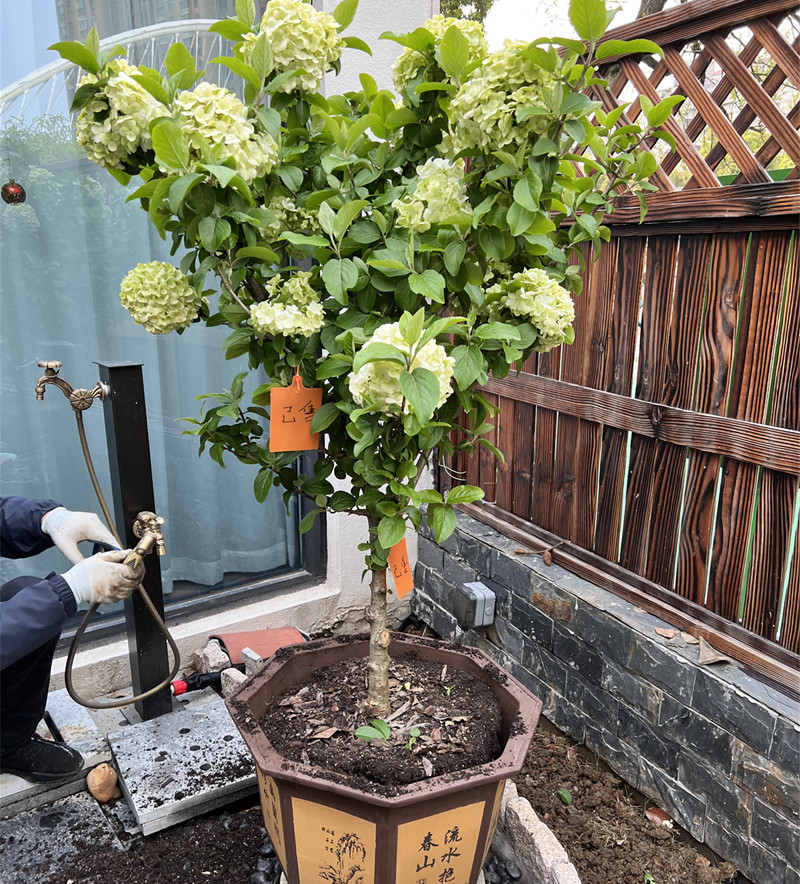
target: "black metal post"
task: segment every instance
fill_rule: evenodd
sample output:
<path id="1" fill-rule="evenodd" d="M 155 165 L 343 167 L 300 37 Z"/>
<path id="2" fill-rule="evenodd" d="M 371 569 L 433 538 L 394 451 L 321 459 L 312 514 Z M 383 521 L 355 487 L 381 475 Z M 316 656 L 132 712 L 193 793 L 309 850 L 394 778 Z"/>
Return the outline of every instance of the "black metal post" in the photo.
<path id="1" fill-rule="evenodd" d="M 104 412 L 116 525 L 119 535 L 127 547 L 133 548 L 138 542 L 132 527 L 140 511 L 157 512 L 154 496 L 143 382 L 142 364 L 126 362 L 98 362 L 101 381 L 109 385 L 111 393 L 104 402 Z M 146 692 L 166 679 L 170 672 L 166 640 L 138 593 L 124 603 L 131 672 L 134 695 Z M 152 553 L 144 558 L 146 570 L 143 586 L 163 619 L 164 609 L 160 565 L 157 555 Z M 167 685 L 163 690 L 135 704 L 135 709 L 144 721 L 172 711 L 171 691 Z"/>

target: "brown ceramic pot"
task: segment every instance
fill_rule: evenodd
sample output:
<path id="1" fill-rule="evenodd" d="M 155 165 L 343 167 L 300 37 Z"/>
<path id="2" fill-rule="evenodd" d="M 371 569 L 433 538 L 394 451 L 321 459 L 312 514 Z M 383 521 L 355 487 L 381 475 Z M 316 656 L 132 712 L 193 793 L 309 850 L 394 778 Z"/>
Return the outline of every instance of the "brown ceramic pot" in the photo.
<path id="1" fill-rule="evenodd" d="M 393 655 L 414 651 L 420 658 L 470 672 L 490 685 L 502 708 L 501 755 L 496 761 L 406 786 L 391 797 L 367 793 L 328 779 L 324 768 L 289 761 L 276 752 L 257 723 L 273 698 L 303 681 L 317 669 L 353 657 L 368 656 L 367 637 L 336 637 L 284 648 L 225 702 L 256 763 L 265 823 L 290 884 L 476 884 L 493 835 L 505 780 L 520 772 L 543 706 L 541 701 L 479 651 L 468 648 L 457 650 L 438 641 L 395 633 L 389 650 Z"/>

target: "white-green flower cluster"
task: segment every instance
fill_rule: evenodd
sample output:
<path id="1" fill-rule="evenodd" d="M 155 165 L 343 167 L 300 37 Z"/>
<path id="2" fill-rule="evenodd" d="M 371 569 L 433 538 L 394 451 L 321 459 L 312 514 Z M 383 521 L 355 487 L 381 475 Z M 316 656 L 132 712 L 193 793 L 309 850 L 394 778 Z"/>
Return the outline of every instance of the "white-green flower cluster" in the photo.
<path id="1" fill-rule="evenodd" d="M 176 108 L 180 113 L 180 126 L 189 143 L 195 163 L 205 161 L 204 148 L 219 148 L 221 160 L 232 158 L 241 177 L 248 184 L 270 172 L 278 159 L 278 145 L 270 135 L 264 132 L 256 132 L 254 125 L 248 118 L 248 109 L 233 93 L 226 89 L 203 81 L 194 90 L 180 92 L 175 101 Z"/>
<path id="2" fill-rule="evenodd" d="M 418 181 L 414 193 L 394 201 L 392 205 L 397 213 L 396 222 L 398 226 L 418 232 L 426 232 L 434 223 L 441 223 L 457 215 L 471 212 L 466 192 L 463 160 L 452 161 L 444 158 L 432 158 L 417 168 Z"/>
<path id="3" fill-rule="evenodd" d="M 555 347 L 572 340 L 571 326 L 575 316 L 574 304 L 569 292 L 540 268 L 531 268 L 516 274 L 510 278 L 487 288 L 487 301 L 493 302 L 493 317 L 502 318 L 497 308 L 505 308 L 514 316 L 528 321 L 538 331 L 534 349 L 540 352 L 546 352 Z"/>
<path id="4" fill-rule="evenodd" d="M 163 334 L 188 327 L 198 316 L 201 299 L 184 274 L 172 265 L 157 260 L 146 263 L 140 263 L 127 274 L 121 283 L 120 298 L 123 305 L 137 324 L 141 325 L 152 334 Z"/>
<path id="5" fill-rule="evenodd" d="M 521 122 L 516 121 L 516 110 L 541 104 L 541 89 L 553 85 L 552 75 L 518 53 L 528 44 L 521 41 L 507 41 L 504 48 L 488 56 L 484 62 L 461 87 L 451 102 L 451 119 L 454 126 L 455 150 L 476 149 L 485 152 L 495 151 L 513 143 L 518 146 L 527 142 L 532 136 L 540 134 L 546 129 L 549 120 L 547 116 L 534 115 Z"/>
<path id="6" fill-rule="evenodd" d="M 81 110 L 76 123 L 76 139 L 91 160 L 108 169 L 122 169 L 126 158 L 141 148 L 146 150 L 152 147 L 149 126 L 154 119 L 165 114 L 167 109 L 132 78 L 139 70 L 122 59 L 114 59 L 109 63 L 110 75 L 104 88 L 93 97 Z M 79 86 L 98 83 L 98 77 L 88 73 L 80 82 Z"/>
<path id="7" fill-rule="evenodd" d="M 274 242 L 285 231 L 310 234 L 320 233 L 322 229 L 316 212 L 297 206 L 291 198 L 283 196 L 273 196 L 264 208 L 274 216 L 275 220 L 263 225 L 259 228 L 262 235 L 267 242 Z"/>
<path id="8" fill-rule="evenodd" d="M 324 322 L 323 307 L 319 300 L 317 293 L 310 283 L 311 272 L 299 271 L 284 281 L 278 274 L 271 278 L 266 286 L 269 299 L 252 306 L 249 324 L 261 335 L 282 335 L 290 337 L 309 337 L 321 330 Z"/>
<path id="9" fill-rule="evenodd" d="M 367 363 L 349 377 L 349 389 L 356 403 L 361 406 L 380 413 L 398 412 L 402 406 L 404 413 L 411 413 L 409 402 L 405 401 L 400 384 L 400 376 L 402 372 L 422 367 L 432 372 L 438 380 L 440 393 L 437 408 L 445 402 L 452 392 L 451 381 L 453 374 L 454 359 L 448 355 L 442 346 L 432 340 L 417 351 L 408 369 L 398 363 L 385 361 Z M 414 353 L 417 341 L 410 345 L 400 332 L 399 323 L 390 323 L 379 327 L 364 346 L 377 342 L 391 345 L 409 357 Z"/>
<path id="10" fill-rule="evenodd" d="M 277 90 L 288 93 L 300 89 L 311 92 L 319 90 L 324 75 L 338 61 L 345 44 L 338 32 L 338 23 L 331 15 L 318 11 L 309 3 L 304 0 L 270 0 L 261 21 L 260 31 L 266 33 L 272 53 L 274 68 L 278 73 L 298 70 L 298 73 L 288 78 Z M 243 48 L 243 57 L 247 62 L 257 35 L 247 34 Z"/>
<path id="11" fill-rule="evenodd" d="M 426 21 L 423 27 L 435 37 L 435 46 L 440 44 L 444 35 L 451 26 L 455 26 L 465 38 L 469 48 L 469 64 L 477 61 L 487 54 L 488 49 L 483 27 L 480 23 L 465 19 L 455 19 L 438 14 Z M 425 55 L 411 48 L 404 48 L 393 64 L 392 76 L 395 87 L 404 100 L 409 101 L 405 90 L 410 81 L 414 79 L 426 63 Z"/>

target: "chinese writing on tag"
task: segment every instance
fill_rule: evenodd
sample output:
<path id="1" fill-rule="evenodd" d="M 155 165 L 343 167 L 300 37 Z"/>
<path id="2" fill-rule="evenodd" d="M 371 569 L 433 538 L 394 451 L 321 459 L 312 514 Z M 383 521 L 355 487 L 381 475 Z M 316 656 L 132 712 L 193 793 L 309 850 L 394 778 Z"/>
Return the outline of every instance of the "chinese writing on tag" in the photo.
<path id="1" fill-rule="evenodd" d="M 394 581 L 395 587 L 398 597 L 402 599 L 409 591 L 413 589 L 413 573 L 409 562 L 405 537 L 403 539 L 393 546 L 390 550 L 388 558 L 388 564 Z"/>
<path id="2" fill-rule="evenodd" d="M 291 384 L 285 388 L 274 387 L 270 393 L 271 416 L 269 446 L 272 452 L 288 451 L 317 450 L 319 443 L 319 434 L 309 432 L 312 418 L 321 405 L 322 393 L 321 389 L 305 388 L 299 375 L 295 375 Z"/>

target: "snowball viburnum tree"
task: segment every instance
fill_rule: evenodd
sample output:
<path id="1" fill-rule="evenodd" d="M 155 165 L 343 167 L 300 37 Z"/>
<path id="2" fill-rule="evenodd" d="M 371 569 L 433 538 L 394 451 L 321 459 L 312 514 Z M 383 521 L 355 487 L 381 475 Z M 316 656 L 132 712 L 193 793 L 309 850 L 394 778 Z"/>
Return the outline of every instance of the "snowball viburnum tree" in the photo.
<path id="1" fill-rule="evenodd" d="M 457 447 L 471 451 L 487 442 L 493 408 L 479 390 L 490 375 L 501 378 L 531 354 L 573 341 L 573 294 L 580 292 L 580 245 L 609 239 L 603 220 L 621 189 L 644 195 L 657 162 L 643 146 L 646 137 L 670 138 L 658 130 L 675 102 L 644 103 L 646 126 L 620 125 L 620 110 L 608 114 L 584 92 L 597 78 L 595 59 L 660 49 L 648 41 L 602 41 L 609 19 L 603 0 L 571 0 L 571 17 L 580 39 L 543 38 L 489 53 L 479 23 L 436 16 L 410 34 L 383 34 L 403 47 L 394 67 L 395 94 L 362 73 L 360 90 L 327 97 L 318 92 L 324 73 L 337 70 L 343 50 L 370 50 L 360 39 L 342 35 L 354 17 L 358 0 L 343 0 L 330 16 L 301 0 L 271 0 L 262 21 L 256 23 L 253 0 L 236 0 L 237 17 L 215 23 L 210 29 L 232 43 L 232 55 L 213 60 L 241 78 L 243 99 L 203 79 L 188 48 L 175 43 L 166 54 L 165 75 L 100 52 L 97 36 L 52 47 L 88 71 L 75 94 L 78 139 L 90 157 L 124 183 L 139 176 L 137 196 L 160 235 L 185 252 L 179 268 L 140 265 L 123 282 L 122 300 L 135 320 L 154 333 L 180 330 L 193 320 L 231 328 L 223 347 L 226 359 L 247 355 L 251 370 L 263 369 L 270 381 L 245 396 L 242 374 L 223 393 L 209 394 L 205 410 L 190 431 L 220 464 L 227 453 L 254 467 L 255 496 L 263 501 L 274 485 L 314 500 L 315 508 L 300 524 L 304 532 L 322 511 L 364 514 L 370 531 L 362 545 L 372 582 L 369 708 L 376 715 L 388 709 L 387 555 L 407 531 L 420 526 L 424 510 L 437 539 L 444 540 L 456 527 L 454 506 L 482 498 L 481 489 L 460 484 L 444 496 L 417 485 L 432 457 L 452 453 L 457 417 L 464 414 Z M 322 389 L 322 402 L 311 423 L 322 439 L 312 474 L 299 473 L 297 452 L 272 451 L 266 431 L 272 389 L 289 385 L 298 373 L 305 387 Z"/>

